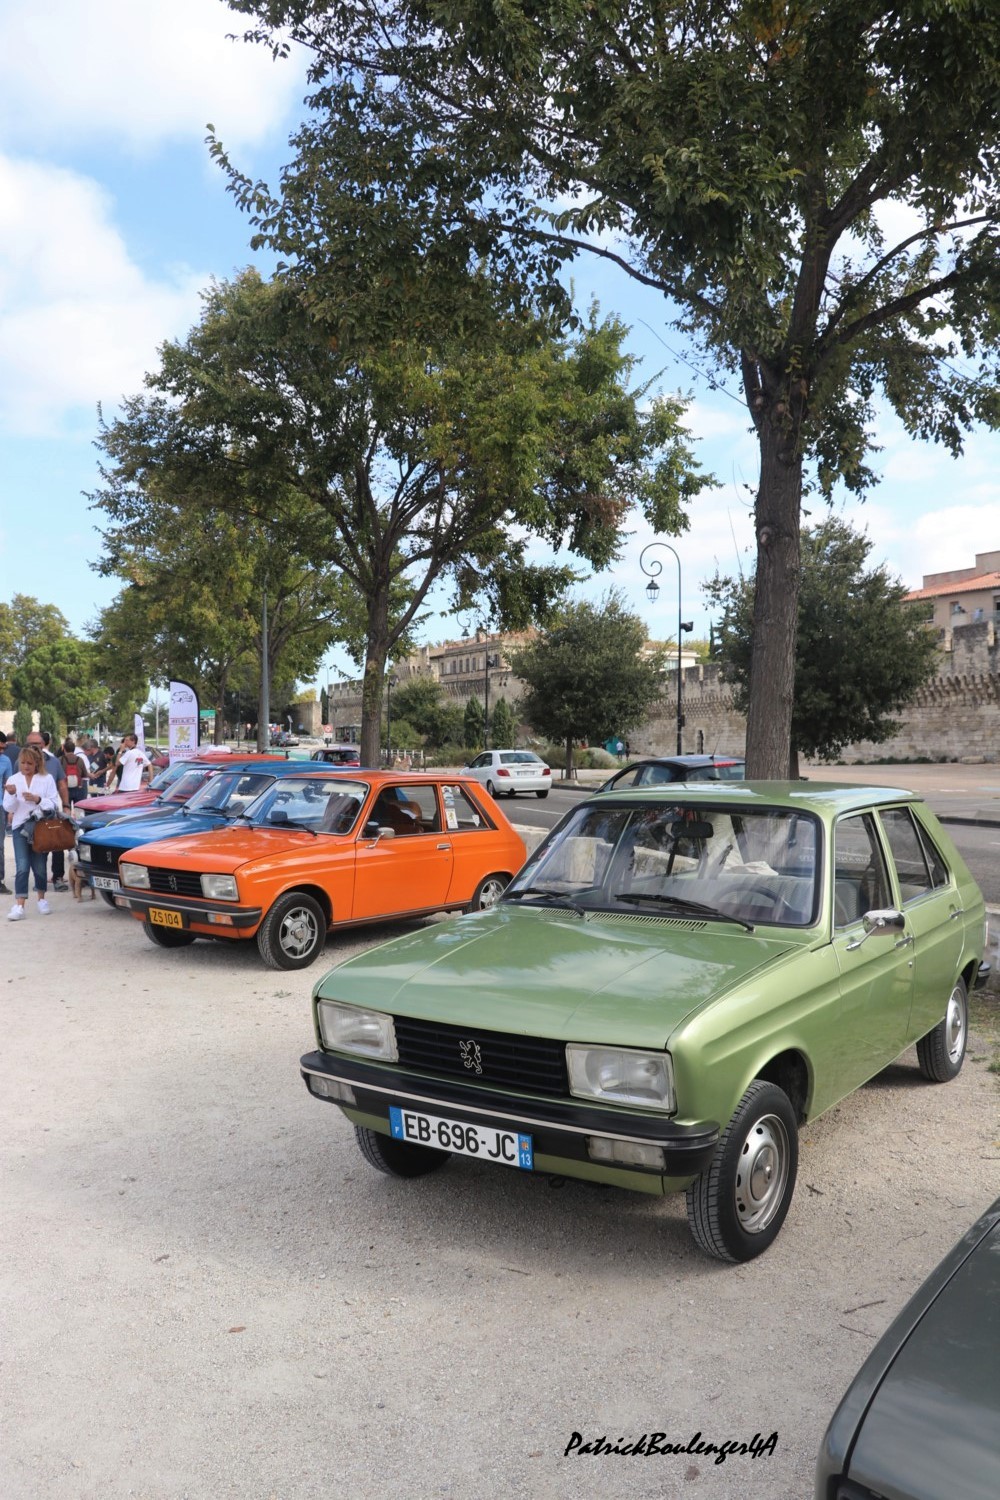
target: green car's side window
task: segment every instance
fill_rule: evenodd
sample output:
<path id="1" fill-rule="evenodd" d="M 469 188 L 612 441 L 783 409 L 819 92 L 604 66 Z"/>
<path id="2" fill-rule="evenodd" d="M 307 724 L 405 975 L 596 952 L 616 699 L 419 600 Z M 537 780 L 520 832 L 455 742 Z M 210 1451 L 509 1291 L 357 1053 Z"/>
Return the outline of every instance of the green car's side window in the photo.
<path id="1" fill-rule="evenodd" d="M 881 817 L 899 881 L 902 903 L 905 904 L 947 884 L 948 876 L 940 857 L 918 829 L 908 808 L 894 808 L 881 813 Z"/>
<path id="2" fill-rule="evenodd" d="M 834 850 L 834 891 L 835 927 L 842 928 L 859 921 L 867 911 L 884 908 L 890 904 L 889 884 L 885 863 L 872 815 L 865 814 L 843 818 L 836 824 Z"/>

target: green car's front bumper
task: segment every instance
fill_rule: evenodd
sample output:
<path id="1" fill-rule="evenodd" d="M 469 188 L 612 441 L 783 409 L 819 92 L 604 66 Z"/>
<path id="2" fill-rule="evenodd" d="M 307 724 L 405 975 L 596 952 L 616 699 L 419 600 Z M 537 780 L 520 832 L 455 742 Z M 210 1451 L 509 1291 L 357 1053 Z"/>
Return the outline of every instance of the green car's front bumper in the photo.
<path id="1" fill-rule="evenodd" d="M 593 1104 L 574 1098 L 530 1097 L 426 1076 L 340 1054 L 314 1051 L 301 1058 L 302 1077 L 313 1096 L 336 1103 L 353 1123 L 392 1135 L 389 1112 L 392 1107 L 444 1116 L 459 1124 L 475 1124 L 498 1131 L 513 1131 L 533 1137 L 534 1170 L 566 1176 L 596 1180 L 655 1194 L 679 1190 L 701 1173 L 713 1157 L 721 1130 L 715 1121 L 682 1126 L 661 1115 Z M 613 1165 L 592 1158 L 590 1143 L 595 1139 L 660 1148 L 663 1163 L 655 1166 Z"/>

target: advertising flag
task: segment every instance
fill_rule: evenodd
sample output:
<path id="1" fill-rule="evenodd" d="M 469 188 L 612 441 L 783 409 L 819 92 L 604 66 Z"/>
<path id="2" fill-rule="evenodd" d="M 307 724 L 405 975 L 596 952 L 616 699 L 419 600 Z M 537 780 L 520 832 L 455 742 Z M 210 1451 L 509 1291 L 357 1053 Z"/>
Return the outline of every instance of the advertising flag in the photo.
<path id="1" fill-rule="evenodd" d="M 141 713 L 136 713 L 134 717 L 134 731 L 136 735 L 138 743 L 138 749 L 145 752 L 144 723 Z"/>
<path id="2" fill-rule="evenodd" d="M 170 688 L 168 753 L 171 761 L 184 758 L 197 749 L 199 742 L 199 701 L 197 693 L 189 684 L 181 681 L 171 681 Z"/>

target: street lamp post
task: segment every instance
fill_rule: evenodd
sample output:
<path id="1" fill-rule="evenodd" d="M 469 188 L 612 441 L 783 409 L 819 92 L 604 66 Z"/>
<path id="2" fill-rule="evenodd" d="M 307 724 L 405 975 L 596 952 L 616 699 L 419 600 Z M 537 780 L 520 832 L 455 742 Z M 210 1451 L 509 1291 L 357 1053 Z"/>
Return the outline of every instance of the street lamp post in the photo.
<path id="1" fill-rule="evenodd" d="M 693 630 L 693 622 L 683 622 L 681 617 L 682 603 L 681 565 L 679 556 L 674 548 L 664 541 L 657 540 L 644 547 L 639 560 L 641 570 L 650 580 L 645 589 L 646 596 L 653 606 L 657 603 L 659 592 L 659 586 L 656 580 L 663 570 L 663 563 L 657 558 L 651 559 L 647 567 L 645 559 L 650 552 L 657 548 L 663 548 L 673 555 L 677 564 L 678 590 L 677 663 L 677 701 L 676 716 L 677 754 L 683 753 L 683 735 L 684 719 L 682 705 L 682 656 L 681 652 L 682 632 Z"/>

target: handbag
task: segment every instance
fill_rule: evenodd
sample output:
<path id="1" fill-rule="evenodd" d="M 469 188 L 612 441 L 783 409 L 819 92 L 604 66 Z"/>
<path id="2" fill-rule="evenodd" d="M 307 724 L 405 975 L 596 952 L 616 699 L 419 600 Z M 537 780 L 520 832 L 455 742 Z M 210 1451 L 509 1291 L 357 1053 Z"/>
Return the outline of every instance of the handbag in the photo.
<path id="1" fill-rule="evenodd" d="M 47 815 L 33 821 L 31 844 L 34 851 L 46 854 L 74 849 L 76 841 L 76 829 L 71 819 L 57 815 Z"/>

